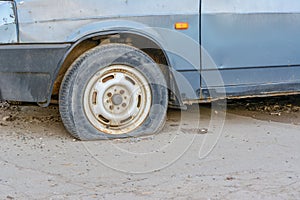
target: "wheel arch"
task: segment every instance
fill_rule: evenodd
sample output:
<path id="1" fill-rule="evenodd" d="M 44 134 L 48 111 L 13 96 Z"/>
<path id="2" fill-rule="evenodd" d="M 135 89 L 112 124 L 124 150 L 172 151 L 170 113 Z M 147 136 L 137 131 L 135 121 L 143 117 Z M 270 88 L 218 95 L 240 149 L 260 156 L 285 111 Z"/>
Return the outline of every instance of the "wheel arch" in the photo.
<path id="1" fill-rule="evenodd" d="M 177 85 L 175 80 L 170 70 L 171 66 L 169 58 L 162 45 L 158 41 L 148 34 L 139 31 L 128 29 L 120 29 L 118 30 L 111 30 L 91 33 L 82 37 L 72 44 L 72 45 L 59 64 L 53 76 L 53 79 L 51 85 L 51 89 L 50 98 L 57 99 L 59 92 L 61 83 L 65 74 L 73 62 L 81 55 L 85 52 L 99 45 L 103 45 L 109 43 L 120 43 L 127 44 L 131 46 L 135 47 L 143 51 L 147 54 L 159 64 L 166 79 L 168 86 L 171 90 L 176 92 L 171 92 L 170 97 L 170 102 L 175 105 L 182 105 L 181 99 L 176 97 L 180 97 Z"/>

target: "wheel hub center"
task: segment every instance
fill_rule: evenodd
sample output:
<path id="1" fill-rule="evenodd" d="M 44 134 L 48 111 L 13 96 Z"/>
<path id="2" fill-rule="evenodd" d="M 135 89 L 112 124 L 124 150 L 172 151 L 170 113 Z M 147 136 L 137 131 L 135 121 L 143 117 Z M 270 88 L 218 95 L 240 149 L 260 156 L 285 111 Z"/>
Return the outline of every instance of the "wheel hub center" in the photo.
<path id="1" fill-rule="evenodd" d="M 118 105 L 122 104 L 123 100 L 122 96 L 120 94 L 116 94 L 112 96 L 112 103 L 117 106 Z"/>

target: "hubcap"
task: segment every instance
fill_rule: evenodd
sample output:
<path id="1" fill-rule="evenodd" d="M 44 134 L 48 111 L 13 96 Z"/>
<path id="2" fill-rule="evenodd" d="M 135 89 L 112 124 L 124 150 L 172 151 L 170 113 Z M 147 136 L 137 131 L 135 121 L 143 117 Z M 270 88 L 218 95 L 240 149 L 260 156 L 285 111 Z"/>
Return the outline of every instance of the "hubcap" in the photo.
<path id="1" fill-rule="evenodd" d="M 87 117 L 93 126 L 104 133 L 111 134 L 124 134 L 129 133 L 141 125 L 147 117 L 150 111 L 152 96 L 151 90 L 148 82 L 141 72 L 134 68 L 123 65 L 115 65 L 113 66 L 107 67 L 99 71 L 89 80 L 84 93 L 84 109 Z"/>
<path id="2" fill-rule="evenodd" d="M 114 95 L 113 95 L 112 99 L 112 103 L 117 106 L 121 104 L 123 102 L 123 98 L 120 94 L 116 94 Z"/>

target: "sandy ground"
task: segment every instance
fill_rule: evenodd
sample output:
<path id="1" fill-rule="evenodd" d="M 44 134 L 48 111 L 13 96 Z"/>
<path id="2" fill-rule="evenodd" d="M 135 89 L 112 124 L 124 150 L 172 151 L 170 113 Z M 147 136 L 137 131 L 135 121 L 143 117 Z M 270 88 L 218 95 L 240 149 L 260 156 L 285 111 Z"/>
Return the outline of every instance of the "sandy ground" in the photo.
<path id="1" fill-rule="evenodd" d="M 0 111 L 0 138 L 1 142 L 0 151 L 0 199 L 273 199 L 300 199 L 300 112 L 299 108 L 300 100 L 299 96 L 287 97 L 229 101 L 227 114 L 211 105 L 201 105 L 199 111 L 197 106 L 190 107 L 188 111 L 183 112 L 174 110 L 169 111 L 167 124 L 164 130 L 159 134 L 142 138 L 134 138 L 122 140 L 87 142 L 78 141 L 71 137 L 65 130 L 60 119 L 57 106 L 53 105 L 48 108 L 40 108 L 33 105 L 9 106 L 2 103 Z"/>

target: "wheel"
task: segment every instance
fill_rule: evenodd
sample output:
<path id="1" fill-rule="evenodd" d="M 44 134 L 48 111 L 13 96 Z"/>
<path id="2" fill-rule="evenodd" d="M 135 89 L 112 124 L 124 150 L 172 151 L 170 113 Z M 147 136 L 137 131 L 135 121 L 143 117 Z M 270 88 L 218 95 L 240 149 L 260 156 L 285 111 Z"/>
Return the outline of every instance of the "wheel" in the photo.
<path id="1" fill-rule="evenodd" d="M 149 56 L 140 50 L 130 46 L 121 44 L 110 44 L 99 46 L 85 53 L 76 60 L 67 72 L 63 80 L 60 91 L 59 98 L 60 113 L 64 124 L 67 130 L 75 137 L 82 140 L 92 140 L 131 137 L 146 135 L 155 133 L 160 131 L 164 125 L 165 121 L 168 102 L 168 92 L 164 76 L 159 67 Z"/>

